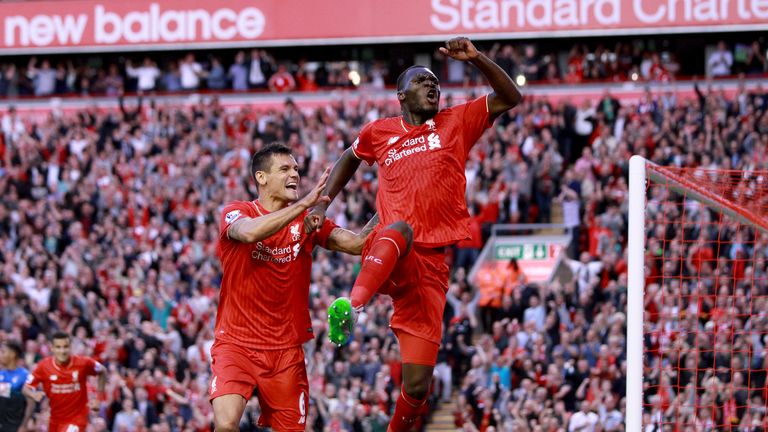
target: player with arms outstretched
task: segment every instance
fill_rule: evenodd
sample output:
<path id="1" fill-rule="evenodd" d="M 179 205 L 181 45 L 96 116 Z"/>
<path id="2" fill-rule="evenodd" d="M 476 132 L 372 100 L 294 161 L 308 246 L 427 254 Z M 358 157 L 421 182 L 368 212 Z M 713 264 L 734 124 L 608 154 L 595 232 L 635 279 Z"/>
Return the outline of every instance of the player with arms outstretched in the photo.
<path id="1" fill-rule="evenodd" d="M 299 176 L 297 163 L 288 147 L 277 143 L 268 145 L 253 155 L 251 163 L 251 175 L 257 183 L 259 198 L 254 201 L 236 201 L 225 206 L 221 215 L 219 249 L 223 272 L 212 354 L 212 376 L 209 393 L 213 406 L 216 432 L 238 431 L 240 418 L 255 388 L 262 411 L 259 424 L 280 431 L 305 431 L 309 400 L 308 385 L 302 343 L 314 338 L 309 313 L 309 291 L 313 248 L 317 245 L 328 249 L 359 255 L 365 240 L 377 221 L 375 216 L 358 235 L 326 221 L 310 232 L 305 232 L 304 221 L 310 207 L 330 199 L 322 195 L 329 173 L 327 169 L 317 184 L 303 199 L 298 199 Z"/>
<path id="2" fill-rule="evenodd" d="M 377 291 L 392 296 L 394 307 L 391 325 L 399 341 L 403 362 L 403 387 L 388 430 L 407 431 L 419 417 L 427 397 L 440 343 L 449 272 L 445 260 L 447 247 L 470 236 L 465 196 L 466 182 L 464 171 L 470 149 L 498 116 L 520 103 L 521 95 L 511 78 L 495 63 L 477 50 L 468 38 L 450 39 L 440 51 L 451 58 L 471 63 L 483 73 L 493 90 L 490 94 L 461 105 L 439 111 L 440 88 L 437 77 L 426 67 L 414 66 L 404 71 L 397 80 L 397 96 L 401 106 L 402 116 L 373 121 L 362 129 L 358 138 L 334 166 L 325 192 L 332 200 L 350 179 L 362 161 L 379 164 L 378 179 L 377 208 L 381 223 L 367 241 L 363 251 L 363 264 L 349 299 L 338 298 L 329 309 L 329 335 L 334 343 L 343 344 L 349 338 L 356 315 Z M 319 229 L 324 220 L 328 203 L 322 202 L 315 207 L 307 218 L 308 228 Z"/>
<path id="3" fill-rule="evenodd" d="M 50 405 L 50 417 L 48 431 L 53 432 L 85 432 L 88 424 L 89 408 L 87 385 L 87 377 L 98 375 L 98 386 L 99 394 L 103 396 L 106 382 L 106 369 L 98 362 L 89 357 L 75 356 L 71 355 L 71 340 L 69 334 L 62 332 L 55 332 L 51 338 L 51 348 L 54 355 L 40 361 L 28 378 L 23 393 L 38 402 L 45 396 L 49 397 Z M 92 400 L 90 404 L 91 408 L 98 408 L 99 400 Z M 43 388 L 42 392 L 35 390 L 40 384 Z"/>

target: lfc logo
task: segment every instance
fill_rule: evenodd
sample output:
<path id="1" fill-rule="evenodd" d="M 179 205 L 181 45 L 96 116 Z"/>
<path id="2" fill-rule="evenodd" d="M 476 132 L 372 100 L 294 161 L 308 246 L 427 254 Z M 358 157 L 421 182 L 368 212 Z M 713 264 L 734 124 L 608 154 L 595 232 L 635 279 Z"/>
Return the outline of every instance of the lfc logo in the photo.
<path id="1" fill-rule="evenodd" d="M 300 229 L 300 225 L 301 224 L 297 223 L 293 225 L 292 225 L 290 229 L 290 230 L 292 237 L 292 241 L 299 241 L 301 234 Z"/>

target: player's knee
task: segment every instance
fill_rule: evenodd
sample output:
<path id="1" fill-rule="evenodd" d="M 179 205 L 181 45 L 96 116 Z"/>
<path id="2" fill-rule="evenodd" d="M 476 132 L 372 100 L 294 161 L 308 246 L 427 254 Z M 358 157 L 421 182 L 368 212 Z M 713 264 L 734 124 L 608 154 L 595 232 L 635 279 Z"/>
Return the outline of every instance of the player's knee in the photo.
<path id="1" fill-rule="evenodd" d="M 410 386 L 404 386 L 404 390 L 407 395 L 411 398 L 420 401 L 425 399 L 428 395 L 428 390 L 426 386 L 414 385 Z"/>
<path id="2" fill-rule="evenodd" d="M 387 228 L 393 229 L 401 233 L 406 240 L 407 248 L 410 250 L 413 240 L 413 230 L 411 226 L 407 222 L 403 221 L 396 221 Z"/>
<path id="3" fill-rule="evenodd" d="M 403 390 L 407 395 L 413 399 L 418 400 L 424 400 L 429 394 L 429 388 L 430 384 L 428 379 L 415 382 L 409 382 L 403 383 Z"/>
<path id="4" fill-rule="evenodd" d="M 232 410 L 228 410 L 224 412 L 219 411 L 214 413 L 215 432 L 231 432 L 240 430 L 239 426 L 240 416 L 236 411 Z"/>
<path id="5" fill-rule="evenodd" d="M 234 420 L 228 419 L 223 421 L 215 420 L 215 432 L 239 432 L 240 428 L 239 427 L 239 420 Z"/>

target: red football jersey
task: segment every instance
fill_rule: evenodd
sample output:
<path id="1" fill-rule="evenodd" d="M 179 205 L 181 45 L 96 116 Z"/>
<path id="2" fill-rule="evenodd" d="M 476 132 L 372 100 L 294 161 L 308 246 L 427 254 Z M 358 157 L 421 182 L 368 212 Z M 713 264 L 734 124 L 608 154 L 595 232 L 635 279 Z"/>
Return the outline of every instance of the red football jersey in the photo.
<path id="1" fill-rule="evenodd" d="M 356 156 L 371 165 L 375 162 L 379 164 L 377 204 L 381 225 L 388 225 L 401 219 L 413 227 L 415 244 L 431 247 L 448 245 L 470 237 L 465 192 L 466 187 L 465 166 L 469 151 L 486 129 L 491 126 L 486 95 L 473 101 L 440 111 L 435 117 L 418 127 L 406 123 L 402 116 L 377 120 L 366 125 L 352 147 Z"/>
<path id="2" fill-rule="evenodd" d="M 32 373 L 28 376 L 27 385 L 35 388 L 41 383 L 45 393 L 50 401 L 51 414 L 50 419 L 51 423 L 64 423 L 87 424 L 89 411 L 88 405 L 87 382 L 87 377 L 98 374 L 103 370 L 103 366 L 98 362 L 88 357 L 71 356 L 69 363 L 63 366 L 58 365 L 53 357 L 48 357 L 40 361 Z"/>
<path id="3" fill-rule="evenodd" d="M 239 201 L 226 205 L 221 216 L 219 246 L 218 250 L 223 269 L 220 296 L 215 328 L 215 338 L 234 343 L 253 349 L 282 349 L 299 345 L 314 337 L 309 314 L 309 289 L 311 278 L 312 252 L 316 245 L 324 247 L 333 229 L 338 226 L 327 219 L 319 232 L 305 233 L 304 224 L 305 211 L 284 228 L 266 239 L 253 243 L 245 243 L 229 239 L 227 232 L 229 225 L 242 217 L 258 217 L 270 213 L 257 201 L 247 202 Z"/>

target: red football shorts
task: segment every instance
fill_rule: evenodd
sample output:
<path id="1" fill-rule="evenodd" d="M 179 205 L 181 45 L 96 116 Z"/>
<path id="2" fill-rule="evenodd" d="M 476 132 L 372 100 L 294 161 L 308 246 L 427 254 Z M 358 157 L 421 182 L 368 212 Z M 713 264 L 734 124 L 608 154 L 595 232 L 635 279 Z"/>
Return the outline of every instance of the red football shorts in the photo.
<path id="1" fill-rule="evenodd" d="M 48 432 L 86 432 L 87 424 L 74 423 L 70 422 L 59 422 L 49 421 L 49 425 Z"/>
<path id="2" fill-rule="evenodd" d="M 211 401 L 217 397 L 230 394 L 240 394 L 246 401 L 250 399 L 255 389 L 262 412 L 258 426 L 270 427 L 275 430 L 304 431 L 309 401 L 309 388 L 302 346 L 279 350 L 251 350 L 232 343 L 216 341 L 212 348 L 212 377 L 208 395 Z"/>
<path id="3" fill-rule="evenodd" d="M 399 260 L 389 278 L 380 288 L 379 293 L 389 295 L 393 298 L 394 311 L 390 325 L 398 337 L 403 363 L 435 365 L 442 334 L 442 320 L 448 287 L 449 267 L 446 263 L 446 255 L 445 248 L 429 248 L 414 246 L 408 254 Z M 367 255 L 373 243 L 376 233 L 372 233 L 368 238 L 362 252 L 363 258 Z M 404 334 L 413 336 L 419 339 L 408 338 L 404 343 Z"/>
<path id="4" fill-rule="evenodd" d="M 409 333 L 403 330 L 394 329 L 400 347 L 402 363 L 406 363 L 431 366 L 435 366 L 439 348 L 439 344 Z"/>

